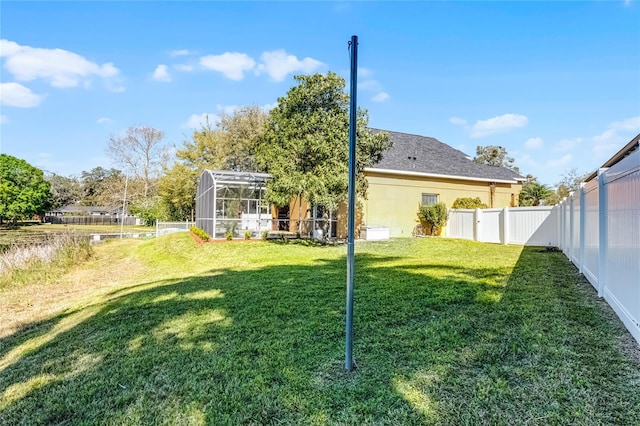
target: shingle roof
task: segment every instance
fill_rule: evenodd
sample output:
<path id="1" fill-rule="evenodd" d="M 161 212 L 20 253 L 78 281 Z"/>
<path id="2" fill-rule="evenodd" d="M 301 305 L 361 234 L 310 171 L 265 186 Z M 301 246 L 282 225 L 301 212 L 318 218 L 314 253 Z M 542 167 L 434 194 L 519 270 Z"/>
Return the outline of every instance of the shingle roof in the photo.
<path id="1" fill-rule="evenodd" d="M 388 133 L 393 145 L 388 151 L 384 152 L 382 160 L 371 169 L 377 169 L 394 170 L 406 172 L 422 173 L 457 177 L 464 177 L 487 180 L 514 181 L 524 179 L 521 175 L 505 167 L 474 163 L 471 158 L 464 153 L 434 138 L 385 130 L 371 129 L 373 133 L 383 131 Z"/>

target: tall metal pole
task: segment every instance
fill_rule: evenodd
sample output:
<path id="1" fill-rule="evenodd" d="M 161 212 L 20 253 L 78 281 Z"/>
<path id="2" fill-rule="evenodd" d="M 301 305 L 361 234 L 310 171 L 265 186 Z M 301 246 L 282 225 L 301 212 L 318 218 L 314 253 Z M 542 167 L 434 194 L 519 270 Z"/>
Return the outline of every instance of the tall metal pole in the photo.
<path id="1" fill-rule="evenodd" d="M 354 280 L 354 259 L 355 209 L 356 193 L 355 189 L 356 181 L 356 145 L 357 101 L 356 97 L 357 93 L 357 58 L 358 38 L 355 34 L 351 39 L 350 45 L 351 61 L 350 86 L 350 116 L 349 139 L 349 170 L 348 193 L 348 224 L 347 247 L 347 281 L 346 304 L 346 345 L 345 368 L 348 371 L 353 371 L 354 365 L 352 351 L 353 329 L 353 302 Z"/>

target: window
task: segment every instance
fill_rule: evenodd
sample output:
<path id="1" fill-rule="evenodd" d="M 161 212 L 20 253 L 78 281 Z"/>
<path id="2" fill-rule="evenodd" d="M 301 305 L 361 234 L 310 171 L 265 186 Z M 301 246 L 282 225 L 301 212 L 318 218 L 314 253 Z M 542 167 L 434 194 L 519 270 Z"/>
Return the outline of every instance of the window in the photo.
<path id="1" fill-rule="evenodd" d="M 423 193 L 422 196 L 422 205 L 432 205 L 437 203 L 439 195 L 435 194 Z"/>

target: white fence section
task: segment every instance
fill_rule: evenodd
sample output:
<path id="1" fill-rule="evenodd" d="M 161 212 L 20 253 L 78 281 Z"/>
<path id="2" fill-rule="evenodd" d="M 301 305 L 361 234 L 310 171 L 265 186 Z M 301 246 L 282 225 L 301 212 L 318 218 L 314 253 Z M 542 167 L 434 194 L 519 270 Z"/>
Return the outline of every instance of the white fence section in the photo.
<path id="1" fill-rule="evenodd" d="M 583 184 L 579 191 L 573 193 L 558 206 L 544 207 L 462 210 L 451 210 L 445 233 L 447 237 L 468 239 L 485 242 L 542 246 L 558 246 L 608 303 L 609 303 L 636 340 L 640 343 L 640 150 L 608 169 L 601 169 L 596 180 Z"/>
<path id="2" fill-rule="evenodd" d="M 445 233 L 446 237 L 468 239 L 485 242 L 542 246 L 558 246 L 558 217 L 559 207 L 519 207 L 517 208 L 489 209 L 478 209 L 474 210 L 464 209 L 450 210 L 449 219 Z"/>
<path id="3" fill-rule="evenodd" d="M 611 168 L 599 170 L 598 179 L 583 185 L 577 193 L 573 193 L 560 205 L 563 210 L 560 233 L 564 236 L 561 242 L 560 247 L 568 258 L 576 265 L 598 292 L 611 306 L 637 341 L 640 342 L 640 152 L 636 152 Z"/>
<path id="4" fill-rule="evenodd" d="M 189 231 L 190 227 L 195 225 L 195 222 L 188 222 L 190 221 L 182 222 L 161 222 L 157 221 L 156 224 L 156 237 L 172 233 L 179 232 L 185 232 Z"/>

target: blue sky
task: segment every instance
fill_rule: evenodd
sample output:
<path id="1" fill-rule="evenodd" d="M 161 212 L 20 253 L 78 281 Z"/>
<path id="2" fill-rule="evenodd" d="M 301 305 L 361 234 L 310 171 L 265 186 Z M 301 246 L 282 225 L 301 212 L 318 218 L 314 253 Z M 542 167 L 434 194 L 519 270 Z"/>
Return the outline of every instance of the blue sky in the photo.
<path id="1" fill-rule="evenodd" d="M 294 84 L 294 74 L 333 71 L 348 79 L 349 59 L 347 44 L 353 34 L 359 35 L 359 106 L 369 109 L 371 127 L 432 136 L 473 156 L 477 145 L 503 145 L 515 159 L 523 174 L 532 173 L 544 183 L 554 185 L 567 170 L 593 171 L 640 131 L 640 3 L 625 0 L 586 2 L 138 2 L 0 2 L 1 107 L 0 116 L 1 151 L 57 174 L 70 175 L 98 166 L 111 167 L 106 151 L 109 136 L 123 133 L 131 125 L 149 125 L 166 132 L 165 143 L 180 147 L 206 113 L 212 116 L 242 105 L 272 106 Z"/>

